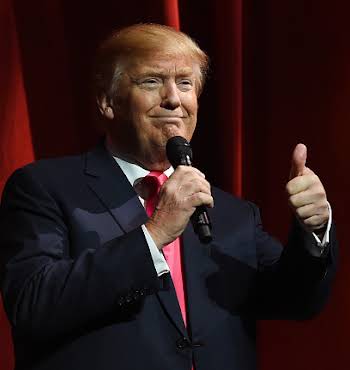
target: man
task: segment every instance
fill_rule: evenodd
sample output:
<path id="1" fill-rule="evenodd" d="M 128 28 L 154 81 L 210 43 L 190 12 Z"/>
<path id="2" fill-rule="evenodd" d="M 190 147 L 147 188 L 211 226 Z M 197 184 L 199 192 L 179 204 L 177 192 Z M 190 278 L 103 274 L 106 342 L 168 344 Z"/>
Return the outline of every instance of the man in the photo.
<path id="1" fill-rule="evenodd" d="M 180 166 L 174 172 L 164 152 L 168 138 L 178 135 L 190 140 L 196 127 L 199 94 L 203 88 L 208 58 L 189 37 L 170 28 L 154 24 L 130 26 L 111 36 L 100 48 L 96 64 L 96 97 L 105 130 L 105 142 L 92 151 L 79 156 L 40 161 L 18 170 L 9 180 L 3 195 L 0 225 L 2 265 L 2 291 L 6 310 L 13 328 L 17 369 L 78 369 L 227 370 L 255 369 L 255 319 L 260 318 L 307 319 L 320 310 L 327 297 L 334 270 L 336 243 L 325 191 L 318 177 L 305 166 L 306 148 L 299 144 L 293 153 L 291 179 L 287 186 L 289 201 L 296 216 L 286 249 L 262 230 L 258 210 L 253 204 L 235 198 L 211 186 L 197 168 Z M 214 240 L 209 246 L 201 245 L 188 220 L 199 205 L 207 205 L 213 226 Z"/>

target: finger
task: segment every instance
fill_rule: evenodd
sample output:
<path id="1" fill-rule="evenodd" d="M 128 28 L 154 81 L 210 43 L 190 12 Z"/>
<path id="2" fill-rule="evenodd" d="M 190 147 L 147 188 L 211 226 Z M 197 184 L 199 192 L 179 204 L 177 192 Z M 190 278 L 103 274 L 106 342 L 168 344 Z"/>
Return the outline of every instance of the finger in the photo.
<path id="1" fill-rule="evenodd" d="M 303 175 L 306 166 L 307 152 L 307 148 L 304 144 L 298 143 L 300 144 L 297 144 L 293 152 L 292 157 L 290 175 L 290 179 Z"/>
<path id="2" fill-rule="evenodd" d="M 295 208 L 302 207 L 302 206 L 314 203 L 319 205 L 323 205 L 327 204 L 326 201 L 326 195 L 323 189 L 323 187 L 320 187 L 320 189 L 309 189 L 305 191 L 292 195 L 289 198 L 289 204 Z"/>
<path id="3" fill-rule="evenodd" d="M 321 228 L 326 224 L 328 220 L 323 217 L 324 216 L 319 215 L 315 215 L 302 221 L 304 225 L 308 228 L 312 230 L 315 230 Z"/>
<path id="4" fill-rule="evenodd" d="M 176 174 L 179 176 L 182 175 L 182 176 L 186 173 L 195 173 L 199 175 L 204 178 L 205 178 L 205 174 L 200 171 L 200 170 L 195 167 L 189 166 L 185 166 L 181 165 L 177 167 L 173 175 L 172 176 Z"/>
<path id="5" fill-rule="evenodd" d="M 165 183 L 161 189 L 161 193 L 163 192 L 170 193 L 174 193 L 177 195 L 181 194 L 184 195 L 190 195 L 196 192 L 201 191 L 205 192 L 210 194 L 211 190 L 211 187 L 209 183 L 206 179 L 202 177 L 196 172 L 190 171 L 192 172 L 183 173 L 179 176 L 175 176 L 171 178 Z"/>
<path id="6" fill-rule="evenodd" d="M 314 204 L 310 204 L 297 208 L 295 211 L 299 219 L 304 220 L 317 215 L 326 218 L 328 214 L 328 208 L 327 204 L 318 205 L 313 203 Z"/>
<path id="7" fill-rule="evenodd" d="M 186 201 L 189 202 L 192 207 L 197 207 L 203 205 L 213 208 L 214 206 L 214 200 L 212 196 L 206 193 L 200 192 L 193 194 L 188 197 L 187 197 Z"/>
<path id="8" fill-rule="evenodd" d="M 290 196 L 289 200 L 288 200 L 290 205 L 295 209 L 303 207 L 314 203 L 312 198 L 311 200 L 309 194 L 303 194 L 307 192 L 303 192 L 301 193 L 300 193 Z"/>
<path id="9" fill-rule="evenodd" d="M 198 178 L 188 179 L 191 181 L 187 181 L 179 185 L 178 190 L 179 194 L 191 195 L 197 192 L 203 192 L 209 194 L 211 194 L 211 187 L 209 183 L 204 179 L 200 178 L 196 177 Z"/>
<path id="10" fill-rule="evenodd" d="M 297 194 L 298 193 L 306 190 L 318 183 L 320 183 L 318 176 L 314 174 L 311 170 L 309 170 L 309 174 L 301 176 L 296 177 L 289 181 L 286 186 L 286 190 L 289 195 Z"/>
<path id="11" fill-rule="evenodd" d="M 200 191 L 204 193 L 211 194 L 211 187 L 208 181 L 207 181 L 203 179 L 193 179 L 193 180 L 183 185 L 189 195 L 192 194 L 196 193 Z"/>

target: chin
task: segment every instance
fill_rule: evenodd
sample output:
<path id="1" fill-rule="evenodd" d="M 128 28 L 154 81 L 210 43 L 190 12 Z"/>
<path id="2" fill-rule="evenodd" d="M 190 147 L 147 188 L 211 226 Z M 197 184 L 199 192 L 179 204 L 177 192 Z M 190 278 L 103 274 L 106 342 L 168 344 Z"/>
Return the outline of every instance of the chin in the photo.
<path id="1" fill-rule="evenodd" d="M 159 171 L 163 172 L 170 167 L 170 164 L 165 154 L 165 151 L 163 151 L 162 155 L 158 156 L 153 155 L 144 165 L 145 168 L 151 171 Z"/>
<path id="2" fill-rule="evenodd" d="M 179 127 L 175 125 L 165 125 L 162 129 L 162 135 L 164 139 L 163 141 L 165 146 L 167 141 L 171 138 L 175 136 L 182 136 L 186 138 L 187 135 Z"/>

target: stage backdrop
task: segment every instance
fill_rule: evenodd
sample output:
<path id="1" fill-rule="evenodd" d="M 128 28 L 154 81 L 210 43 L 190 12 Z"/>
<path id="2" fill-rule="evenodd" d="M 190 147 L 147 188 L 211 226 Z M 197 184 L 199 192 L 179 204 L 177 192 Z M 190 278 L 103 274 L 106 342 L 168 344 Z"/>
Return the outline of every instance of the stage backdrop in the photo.
<path id="1" fill-rule="evenodd" d="M 210 181 L 226 190 L 254 201 L 261 207 L 265 228 L 285 241 L 290 216 L 284 189 L 288 176 L 291 152 L 298 142 L 304 142 L 309 148 L 308 164 L 322 178 L 332 205 L 341 243 L 341 263 L 331 300 L 322 314 L 316 319 L 306 322 L 263 322 L 259 324 L 258 338 L 260 369 L 265 370 L 306 370 L 312 368 L 320 370 L 349 369 L 348 340 L 350 329 L 350 294 L 347 289 L 350 273 L 350 251 L 346 236 L 350 178 L 347 164 L 349 156 L 350 111 L 348 102 L 350 95 L 349 1 L 284 0 L 220 0 L 131 0 L 122 2 L 113 0 L 98 1 L 42 0 L 29 1 L 1 0 L 0 8 L 0 188 L 15 168 L 36 159 L 79 152 L 94 144 L 98 139 L 91 123 L 94 112 L 91 102 L 89 80 L 90 62 L 97 44 L 113 29 L 137 22 L 159 22 L 181 29 L 195 38 L 211 57 L 211 72 L 206 89 L 201 97 L 198 129 L 193 141 L 196 163 L 207 175 Z M 12 370 L 14 363 L 8 325 L 3 312 L 0 316 L 0 370 Z"/>

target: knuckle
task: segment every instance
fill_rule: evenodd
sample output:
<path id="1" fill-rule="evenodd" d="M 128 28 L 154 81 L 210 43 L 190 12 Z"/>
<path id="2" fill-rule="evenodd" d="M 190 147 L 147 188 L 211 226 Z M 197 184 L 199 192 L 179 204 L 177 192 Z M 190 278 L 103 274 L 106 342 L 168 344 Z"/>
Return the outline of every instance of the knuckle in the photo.
<path id="1" fill-rule="evenodd" d="M 293 195 L 289 197 L 289 202 L 291 206 L 296 207 L 298 203 L 297 201 L 297 197 L 294 195 Z"/>
<path id="2" fill-rule="evenodd" d="M 293 191 L 293 187 L 289 181 L 288 183 L 287 183 L 285 188 L 288 194 L 292 194 L 293 193 L 292 189 Z"/>
<path id="3" fill-rule="evenodd" d="M 210 185 L 206 180 L 201 177 L 197 177 L 190 182 L 191 184 L 194 188 L 207 193 L 210 193 Z"/>
<path id="4" fill-rule="evenodd" d="M 326 192 L 322 184 L 320 184 L 320 192 L 322 195 L 322 197 L 326 198 Z"/>
<path id="5" fill-rule="evenodd" d="M 318 207 L 318 211 L 317 213 L 321 216 L 319 217 L 326 218 L 328 217 L 328 208 L 329 207 L 325 206 L 321 205 L 323 206 Z"/>
<path id="6" fill-rule="evenodd" d="M 205 184 L 210 191 L 211 187 L 210 183 L 206 180 L 204 180 L 204 181 Z"/>
<path id="7" fill-rule="evenodd" d="M 311 216 L 313 217 L 310 217 L 304 221 L 306 225 L 311 226 L 317 226 L 319 223 L 319 217 L 315 216 Z"/>
<path id="8" fill-rule="evenodd" d="M 296 208 L 295 211 L 297 215 L 299 218 L 303 218 L 304 213 L 302 209 L 299 207 L 300 208 Z"/>
<path id="9" fill-rule="evenodd" d="M 319 177 L 315 174 L 311 174 L 313 175 L 310 175 L 313 182 L 316 183 L 321 183 Z"/>
<path id="10" fill-rule="evenodd" d="M 309 175 L 305 175 L 304 178 L 306 182 L 310 185 L 314 185 L 317 182 L 314 174 L 307 174 Z"/>
<path id="11" fill-rule="evenodd" d="M 304 220 L 303 219 L 304 224 L 308 226 L 313 226 L 313 223 L 312 218 L 308 218 Z"/>
<path id="12" fill-rule="evenodd" d="M 328 204 L 327 203 L 323 203 L 320 208 L 321 208 L 321 211 L 325 212 L 323 213 L 328 213 L 329 209 L 328 208 Z"/>
<path id="13" fill-rule="evenodd" d="M 197 192 L 199 193 L 196 193 L 197 197 L 197 200 L 202 203 L 203 202 L 205 198 L 205 194 L 201 192 Z"/>
<path id="14" fill-rule="evenodd" d="M 194 199 L 197 204 L 211 204 L 213 201 L 212 197 L 207 194 L 206 194 L 202 192 L 197 192 L 199 193 L 194 194 Z"/>
<path id="15" fill-rule="evenodd" d="M 324 190 L 322 186 L 320 186 L 316 188 L 314 192 L 317 199 L 325 199 L 326 197 L 325 191 Z"/>
<path id="16" fill-rule="evenodd" d="M 210 187 L 205 184 L 202 185 L 200 190 L 208 195 L 211 195 Z"/>

